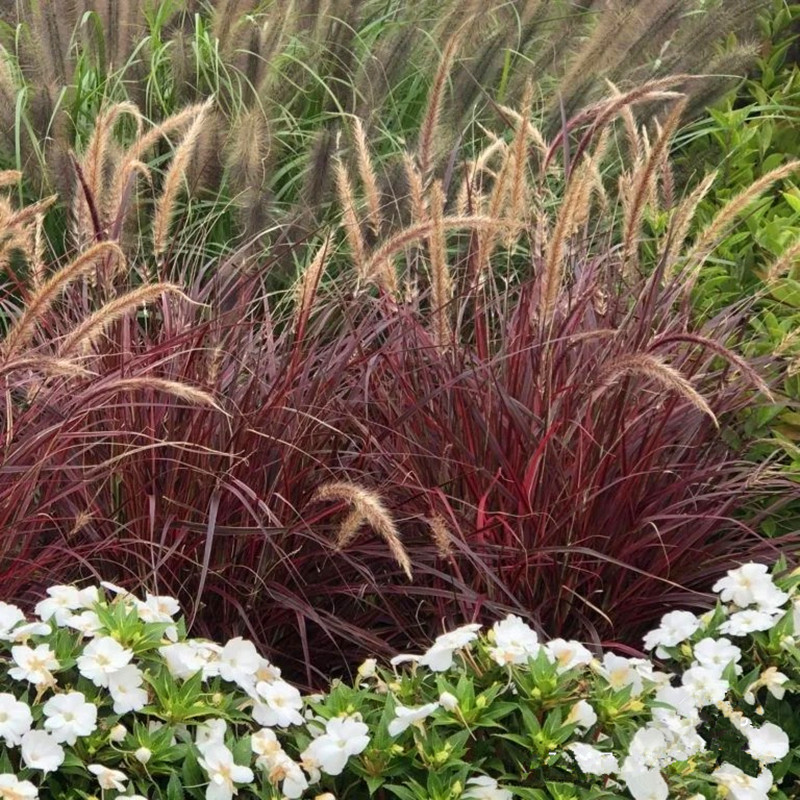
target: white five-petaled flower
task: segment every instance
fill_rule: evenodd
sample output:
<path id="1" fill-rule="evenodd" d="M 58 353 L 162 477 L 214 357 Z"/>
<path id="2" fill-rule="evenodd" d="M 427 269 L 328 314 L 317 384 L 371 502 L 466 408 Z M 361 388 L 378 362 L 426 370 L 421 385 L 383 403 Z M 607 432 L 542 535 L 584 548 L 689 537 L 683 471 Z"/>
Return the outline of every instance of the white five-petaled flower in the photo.
<path id="1" fill-rule="evenodd" d="M 65 755 L 63 747 L 55 741 L 51 734 L 42 730 L 30 730 L 21 739 L 21 759 L 28 768 L 41 770 L 44 774 L 57 770 L 63 762 Z"/>
<path id="2" fill-rule="evenodd" d="M 711 776 L 720 784 L 727 789 L 728 795 L 732 800 L 767 800 L 769 791 L 773 783 L 773 777 L 769 770 L 765 769 L 756 777 L 749 776 L 739 768 L 726 762 L 713 772 Z"/>
<path id="3" fill-rule="evenodd" d="M 406 707 L 401 705 L 397 705 L 394 712 L 396 716 L 389 722 L 388 729 L 389 736 L 396 736 L 403 732 L 411 725 L 422 721 L 435 711 L 440 705 L 436 702 L 432 702 L 419 707 Z"/>
<path id="4" fill-rule="evenodd" d="M 43 711 L 46 718 L 44 726 L 53 736 L 54 741 L 71 745 L 75 744 L 79 736 L 87 736 L 95 731 L 97 724 L 97 708 L 93 703 L 87 702 L 83 693 L 76 691 L 60 694 L 51 697 L 44 705 Z"/>
<path id="5" fill-rule="evenodd" d="M 435 672 L 442 672 L 448 670 L 453 664 L 454 652 L 467 646 L 477 638 L 477 631 L 481 628 L 481 624 L 471 623 L 460 627 L 437 637 L 429 649 L 422 656 L 402 654 L 391 659 L 390 663 L 395 666 L 406 661 L 415 661 L 419 664 L 426 667 Z"/>
<path id="6" fill-rule="evenodd" d="M 781 760 L 788 754 L 790 747 L 789 737 L 783 729 L 773 723 L 767 722 L 758 728 L 752 727 L 744 731 L 748 744 L 747 752 L 750 756 L 761 764 L 771 764 Z"/>
<path id="7" fill-rule="evenodd" d="M 38 796 L 38 789 L 29 781 L 25 780 L 21 781 L 14 775 L 10 773 L 0 774 L 0 797 L 4 800 L 35 800 Z"/>
<path id="8" fill-rule="evenodd" d="M 330 775 L 339 775 L 343 770 L 350 756 L 360 754 L 369 745 L 368 727 L 360 719 L 348 718 L 334 718 L 326 721 L 325 732 L 313 740 L 301 755 L 301 760 L 312 776 L 318 769 Z"/>
<path id="9" fill-rule="evenodd" d="M 0 698 L 0 737 L 11 748 L 19 745 L 23 736 L 30 730 L 33 720 L 31 710 L 27 704 L 17 700 L 15 696 L 9 693 L 1 693 Z"/>
<path id="10" fill-rule="evenodd" d="M 210 782 L 206 791 L 206 800 L 230 800 L 238 791 L 236 784 L 250 784 L 254 779 L 254 774 L 249 767 L 237 765 L 234 761 L 231 751 L 223 744 L 215 743 L 205 747 L 202 752 L 202 756 L 198 761 L 209 777 Z"/>
<path id="11" fill-rule="evenodd" d="M 775 608 L 784 604 L 788 598 L 788 594 L 778 589 L 773 582 L 766 565 L 754 563 L 747 563 L 736 569 L 728 571 L 727 575 L 715 583 L 711 590 L 719 593 L 722 602 L 731 602 L 740 608 L 756 605 L 759 609 L 768 608 Z"/>
<path id="12" fill-rule="evenodd" d="M 724 699 L 729 687 L 728 682 L 722 678 L 717 671 L 699 666 L 694 666 L 684 672 L 682 678 L 682 686 L 688 691 L 698 708 L 710 705 L 715 705 Z"/>
<path id="13" fill-rule="evenodd" d="M 637 668 L 636 659 L 629 659 L 609 652 L 604 655 L 602 662 L 596 668 L 598 673 L 602 675 L 613 689 L 618 690 L 630 686 L 632 697 L 637 697 L 643 692 L 643 680 Z"/>
<path id="14" fill-rule="evenodd" d="M 177 679 L 185 680 L 203 669 L 203 678 L 218 674 L 216 659 L 223 648 L 217 644 L 195 640 L 185 641 L 159 647 L 159 652 L 164 659 L 171 675 Z"/>
<path id="15" fill-rule="evenodd" d="M 574 724 L 578 729 L 586 731 L 596 723 L 598 718 L 596 713 L 590 704 L 585 700 L 580 700 L 573 705 L 565 721 L 565 724 Z"/>
<path id="16" fill-rule="evenodd" d="M 511 800 L 512 796 L 511 791 L 500 787 L 495 779 L 489 776 L 481 775 L 468 779 L 466 785 L 466 789 L 461 796 L 462 800 Z"/>
<path id="17" fill-rule="evenodd" d="M 0 601 L 0 640 L 7 641 L 11 639 L 11 630 L 17 625 L 25 620 L 24 614 L 17 606 Z"/>
<path id="18" fill-rule="evenodd" d="M 742 669 L 738 664 L 742 654 L 741 649 L 732 644 L 730 640 L 726 638 L 715 639 L 710 637 L 706 637 L 698 642 L 694 647 L 693 654 L 698 665 L 716 671 L 721 675 L 724 670 L 729 664 L 734 663 L 736 673 L 741 675 Z"/>
<path id="19" fill-rule="evenodd" d="M 109 692 L 114 702 L 113 707 L 116 714 L 123 714 L 141 709 L 148 703 L 148 692 L 143 686 L 144 679 L 140 668 L 132 664 L 128 664 L 107 676 Z"/>
<path id="20" fill-rule="evenodd" d="M 121 793 L 125 791 L 125 783 L 129 779 L 123 772 L 100 765 L 94 764 L 89 764 L 88 768 L 97 778 L 99 786 L 103 790 L 109 790 L 114 789 Z"/>
<path id="21" fill-rule="evenodd" d="M 302 697 L 297 688 L 282 680 L 277 680 L 270 683 L 259 681 L 256 685 L 256 701 L 253 707 L 252 715 L 257 723 L 266 727 L 287 727 L 291 725 L 300 725 L 304 722 L 300 712 L 302 708 Z"/>
<path id="22" fill-rule="evenodd" d="M 489 635 L 492 645 L 489 649 L 489 655 L 499 664 L 527 664 L 529 658 L 535 658 L 541 649 L 536 632 L 518 616 L 510 614 L 503 620 L 496 622 L 493 626 Z"/>
<path id="23" fill-rule="evenodd" d="M 48 597 L 38 603 L 35 608 L 35 613 L 44 621 L 54 620 L 57 626 L 64 626 L 72 615 L 73 611 L 82 607 L 81 594 L 75 586 L 67 585 L 52 586 L 46 590 Z"/>
<path id="24" fill-rule="evenodd" d="M 784 684 L 789 680 L 788 676 L 778 671 L 776 666 L 770 666 L 761 675 L 758 680 L 748 686 L 743 695 L 743 700 L 751 705 L 755 703 L 755 692 L 762 687 L 766 688 L 771 695 L 779 700 L 783 699 L 785 692 Z"/>
<path id="25" fill-rule="evenodd" d="M 576 667 L 588 665 L 592 661 L 593 657 L 590 651 L 577 641 L 560 639 L 553 639 L 544 646 L 551 659 L 555 661 L 557 674 L 560 674 Z"/>
<path id="26" fill-rule="evenodd" d="M 252 642 L 241 637 L 235 637 L 227 642 L 219 653 L 216 660 L 210 663 L 207 669 L 207 674 L 217 674 L 225 680 L 235 683 L 247 691 L 251 691 L 256 683 L 255 675 L 261 665 L 262 659 Z"/>
<path id="27" fill-rule="evenodd" d="M 658 768 L 645 768 L 629 758 L 623 765 L 619 775 L 624 781 L 629 792 L 635 800 L 667 800 L 669 793 L 668 786 Z"/>
<path id="28" fill-rule="evenodd" d="M 579 767 L 585 774 L 597 775 L 602 776 L 616 773 L 619 769 L 618 761 L 612 753 L 604 752 L 588 744 L 576 742 L 569 745 L 568 748 L 572 753 Z"/>
<path id="29" fill-rule="evenodd" d="M 17 666 L 8 670 L 9 676 L 17 680 L 25 680 L 38 686 L 51 685 L 54 681 L 51 671 L 59 668 L 59 664 L 53 651 L 45 644 L 40 644 L 35 648 L 31 648 L 26 645 L 18 645 L 11 648 L 12 657 Z"/>
<path id="30" fill-rule="evenodd" d="M 82 655 L 78 657 L 77 662 L 78 669 L 81 675 L 90 680 L 98 687 L 109 687 L 109 676 L 125 667 L 133 657 L 133 652 L 109 636 L 94 638 L 85 648 Z"/>
<path id="31" fill-rule="evenodd" d="M 660 656 L 666 655 L 662 648 L 674 647 L 692 636 L 700 627 L 702 623 L 692 612 L 679 610 L 665 614 L 660 621 L 659 627 L 648 633 L 644 638 L 644 646 L 647 651 L 657 647 L 656 653 Z"/>
<path id="32" fill-rule="evenodd" d="M 743 636 L 752 632 L 769 630 L 784 613 L 781 609 L 767 609 L 754 608 L 746 609 L 733 613 L 719 628 L 719 632 L 733 636 Z"/>

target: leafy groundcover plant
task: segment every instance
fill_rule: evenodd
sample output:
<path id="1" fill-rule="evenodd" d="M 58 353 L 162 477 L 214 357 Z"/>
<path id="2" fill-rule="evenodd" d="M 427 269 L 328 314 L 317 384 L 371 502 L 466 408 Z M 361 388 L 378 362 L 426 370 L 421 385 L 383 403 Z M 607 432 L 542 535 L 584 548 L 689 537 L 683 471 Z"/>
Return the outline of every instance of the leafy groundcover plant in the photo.
<path id="1" fill-rule="evenodd" d="M 111 584 L 95 587 L 53 586 L 36 608 L 37 619 L 30 621 L 13 605 L 0 603 L 0 637 L 3 653 L 0 674 L 0 798 L 125 798 L 228 800 L 233 797 L 399 798 L 403 800 L 510 800 L 511 796 L 541 800 L 613 798 L 702 800 L 723 794 L 736 800 L 796 797 L 800 732 L 796 711 L 800 658 L 795 631 L 800 623 L 800 573 L 749 563 L 731 571 L 713 586 L 720 596 L 716 609 L 700 617 L 686 611 L 670 611 L 644 641 L 662 663 L 591 652 L 578 642 L 558 639 L 545 643 L 519 617 L 509 616 L 483 634 L 476 623 L 440 635 L 423 655 L 398 655 L 386 669 L 370 659 L 362 664 L 354 686 L 335 681 L 326 693 L 304 696 L 248 641 L 236 637 L 223 645 L 187 638 L 176 600 L 147 594 L 143 601 Z"/>

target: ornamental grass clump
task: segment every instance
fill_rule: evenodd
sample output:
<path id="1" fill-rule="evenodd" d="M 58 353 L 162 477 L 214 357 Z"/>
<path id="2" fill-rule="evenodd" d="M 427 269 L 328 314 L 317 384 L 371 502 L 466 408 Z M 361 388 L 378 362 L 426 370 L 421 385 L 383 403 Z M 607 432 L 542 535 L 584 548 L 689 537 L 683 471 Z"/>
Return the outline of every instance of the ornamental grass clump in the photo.
<path id="1" fill-rule="evenodd" d="M 30 618 L 12 604 L 0 603 L 0 791 L 8 798 L 33 798 L 144 797 L 154 800 L 201 799 L 394 796 L 406 800 L 553 800 L 609 796 L 637 800 L 714 800 L 722 789 L 734 800 L 793 797 L 800 774 L 800 728 L 797 723 L 799 575 L 752 562 L 730 571 L 713 588 L 720 594 L 716 609 L 700 617 L 685 611 L 670 611 L 645 640 L 646 647 L 658 649 L 659 662 L 588 650 L 576 640 L 542 640 L 522 619 L 511 614 L 485 630 L 470 623 L 440 635 L 424 653 L 396 656 L 387 667 L 366 659 L 352 684 L 335 681 L 322 692 L 304 696 L 246 639 L 235 637 L 224 644 L 189 638 L 175 598 L 147 593 L 143 600 L 112 584 L 50 587 Z M 768 622 L 745 621 L 748 610 L 768 616 Z"/>

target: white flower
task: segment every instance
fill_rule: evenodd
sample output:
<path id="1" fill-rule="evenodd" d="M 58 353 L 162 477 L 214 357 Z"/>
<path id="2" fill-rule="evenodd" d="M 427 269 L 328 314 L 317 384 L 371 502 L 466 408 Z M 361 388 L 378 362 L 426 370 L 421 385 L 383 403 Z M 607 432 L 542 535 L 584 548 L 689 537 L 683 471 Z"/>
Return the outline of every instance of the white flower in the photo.
<path id="1" fill-rule="evenodd" d="M 644 636 L 644 648 L 650 650 L 654 648 L 672 647 L 677 645 L 689 638 L 699 629 L 702 623 L 692 612 L 678 610 L 668 613 L 662 617 L 659 627 Z"/>
<path id="2" fill-rule="evenodd" d="M 735 670 L 737 674 L 741 674 L 742 669 L 737 663 L 741 658 L 742 654 L 740 648 L 732 644 L 730 640 L 726 638 L 715 639 L 707 637 L 698 642 L 694 647 L 693 652 L 694 657 L 699 665 L 721 674 L 728 665 L 732 663 L 736 664 Z"/>
<path id="3" fill-rule="evenodd" d="M 4 800 L 35 800 L 38 796 L 38 789 L 30 782 L 26 780 L 20 781 L 15 775 L 8 773 L 0 774 L 0 797 Z"/>
<path id="4" fill-rule="evenodd" d="M 66 585 L 52 586 L 46 590 L 49 597 L 39 602 L 35 608 L 35 612 L 44 622 L 53 618 L 57 626 L 65 626 L 73 611 L 82 607 L 80 592 L 76 587 Z"/>
<path id="5" fill-rule="evenodd" d="M 556 664 L 556 671 L 560 674 L 578 666 L 583 666 L 589 664 L 593 657 L 590 651 L 577 641 L 569 641 L 562 639 L 554 639 L 546 644 L 545 648 L 548 654 Z"/>
<path id="6" fill-rule="evenodd" d="M 434 702 L 418 707 L 406 707 L 401 705 L 397 705 L 394 712 L 396 717 L 390 721 L 388 727 L 388 732 L 390 736 L 396 736 L 403 732 L 411 725 L 425 719 L 439 707 L 438 703 Z"/>
<path id="7" fill-rule="evenodd" d="M 254 779 L 253 771 L 248 767 L 237 765 L 230 750 L 224 744 L 213 744 L 206 747 L 203 751 L 202 758 L 198 759 L 198 763 L 206 772 L 210 780 L 206 793 L 206 800 L 230 800 L 239 791 L 235 784 L 250 784 Z"/>
<path id="8" fill-rule="evenodd" d="M 751 777 L 738 768 L 728 763 L 724 763 L 712 773 L 712 777 L 720 784 L 728 790 L 728 796 L 733 800 L 767 800 L 769 791 L 773 783 L 773 777 L 769 770 L 765 769 L 756 777 Z"/>
<path id="9" fill-rule="evenodd" d="M 119 724 L 114 725 L 109 732 L 109 740 L 116 743 L 119 743 L 123 741 L 127 735 L 128 731 L 124 725 L 117 723 Z"/>
<path id="10" fill-rule="evenodd" d="M 779 609 L 746 609 L 732 614 L 719 628 L 719 632 L 735 636 L 742 636 L 753 632 L 770 630 L 784 612 Z"/>
<path id="11" fill-rule="evenodd" d="M 164 659 L 171 675 L 175 678 L 185 680 L 203 669 L 205 679 L 212 674 L 218 674 L 217 666 L 213 661 L 222 650 L 219 645 L 193 640 L 184 641 L 160 647 L 159 652 Z"/>
<path id="12" fill-rule="evenodd" d="M 175 598 L 168 596 L 161 596 L 153 595 L 147 592 L 145 596 L 145 602 L 140 601 L 137 605 L 139 619 L 147 623 L 168 623 L 173 621 L 173 617 L 180 612 L 180 606 L 178 602 Z"/>
<path id="13" fill-rule="evenodd" d="M 491 629 L 490 636 L 494 646 L 488 649 L 489 655 L 499 664 L 527 664 L 529 658 L 535 658 L 541 648 L 536 632 L 532 629 L 520 618 L 514 615 L 508 615 L 504 620 L 496 622 Z"/>
<path id="14" fill-rule="evenodd" d="M 108 675 L 108 684 L 109 692 L 114 702 L 113 709 L 116 714 L 123 714 L 141 709 L 148 703 L 148 692 L 143 686 L 143 675 L 139 667 L 129 664 Z"/>
<path id="15" fill-rule="evenodd" d="M 326 722 L 325 733 L 313 740 L 301 755 L 302 762 L 313 768 L 320 769 L 330 775 L 340 775 L 349 757 L 361 753 L 369 745 L 368 726 L 359 720 L 351 718 L 334 718 Z"/>
<path id="16" fill-rule="evenodd" d="M 92 610 L 84 610 L 79 614 L 75 614 L 69 617 L 67 621 L 68 627 L 75 629 L 88 638 L 95 636 L 104 627 L 96 612 Z"/>
<path id="17" fill-rule="evenodd" d="M 209 665 L 208 675 L 214 672 L 225 680 L 235 683 L 245 690 L 252 689 L 256 683 L 255 675 L 260 666 L 262 660 L 253 643 L 240 637 L 236 637 L 225 644 L 218 656 L 218 660 Z"/>
<path id="18" fill-rule="evenodd" d="M 225 736 L 227 729 L 227 723 L 221 719 L 211 719 L 197 725 L 196 731 L 195 742 L 198 749 L 202 752 L 208 747 L 214 745 L 223 745 Z"/>
<path id="19" fill-rule="evenodd" d="M 458 700 L 452 693 L 444 691 L 440 694 L 438 702 L 445 709 L 450 712 L 455 711 L 458 707 Z"/>
<path id="20" fill-rule="evenodd" d="M 695 666 L 685 671 L 682 677 L 682 685 L 689 693 L 695 703 L 699 707 L 714 705 L 723 700 L 729 688 L 729 684 L 715 671 L 705 667 Z"/>
<path id="21" fill-rule="evenodd" d="M 8 670 L 9 676 L 17 680 L 26 680 L 38 686 L 54 684 L 54 679 L 50 671 L 59 668 L 59 663 L 56 659 L 53 651 L 45 644 L 40 644 L 34 649 L 24 645 L 13 646 L 11 650 L 13 660 L 18 666 Z"/>
<path id="22" fill-rule="evenodd" d="M 71 745 L 75 744 L 79 736 L 87 736 L 94 732 L 97 726 L 97 708 L 93 703 L 87 702 L 84 693 L 73 691 L 65 694 L 59 694 L 52 697 L 44 704 L 43 711 L 46 718 L 44 728 L 52 733 L 54 741 Z"/>
<path id="23" fill-rule="evenodd" d="M 118 770 L 111 769 L 101 765 L 94 764 L 90 764 L 87 769 L 96 776 L 101 790 L 109 790 L 114 789 L 120 792 L 124 792 L 125 788 L 124 784 L 128 779 L 124 773 Z"/>
<path id="24" fill-rule="evenodd" d="M 614 774 L 620 769 L 616 759 L 612 753 L 603 752 L 590 745 L 582 743 L 572 743 L 567 748 L 571 750 L 576 761 L 581 770 L 586 774 L 597 775 L 603 775 Z"/>
<path id="25" fill-rule="evenodd" d="M 283 753 L 283 749 L 277 738 L 273 730 L 269 728 L 263 728 L 254 733 L 251 738 L 251 748 L 254 754 L 261 758 L 270 759 Z"/>
<path id="26" fill-rule="evenodd" d="M 57 770 L 64 760 L 64 750 L 48 732 L 40 730 L 30 730 L 21 739 L 21 759 L 28 768 L 40 770 L 45 773 Z"/>
<path id="27" fill-rule="evenodd" d="M 32 636 L 47 636 L 52 632 L 49 624 L 41 622 L 32 622 L 15 627 L 8 635 L 8 639 L 15 643 L 24 643 Z"/>
<path id="28" fill-rule="evenodd" d="M 590 704 L 585 700 L 579 700 L 571 709 L 565 721 L 565 724 L 574 724 L 579 729 L 586 731 L 596 723 L 598 718 L 596 713 Z"/>
<path id="29" fill-rule="evenodd" d="M 120 670 L 128 664 L 133 657 L 133 652 L 125 648 L 115 640 L 108 636 L 94 638 L 84 649 L 83 654 L 77 658 L 78 669 L 81 675 L 90 680 L 98 687 L 108 687 L 110 675 Z"/>
<path id="30" fill-rule="evenodd" d="M 752 728 L 745 732 L 748 742 L 747 753 L 761 764 L 771 764 L 781 760 L 788 754 L 790 746 L 789 738 L 785 731 L 775 724 L 768 722 L 757 728 Z"/>
<path id="31" fill-rule="evenodd" d="M 668 785 L 657 768 L 644 769 L 626 761 L 620 774 L 634 800 L 667 800 L 669 793 Z"/>
<path id="32" fill-rule="evenodd" d="M 0 640 L 7 641 L 11 639 L 10 631 L 19 623 L 25 620 L 24 614 L 17 606 L 0 601 Z"/>
<path id="33" fill-rule="evenodd" d="M 31 711 L 27 704 L 16 699 L 11 693 L 1 693 L 0 698 L 0 736 L 8 746 L 19 746 L 23 736 L 30 730 L 33 721 Z"/>
<path id="34" fill-rule="evenodd" d="M 659 768 L 666 759 L 667 741 L 662 731 L 652 727 L 647 727 L 637 730 L 629 745 L 628 757 L 625 762 L 629 768 L 632 763 L 643 768 Z"/>
<path id="35" fill-rule="evenodd" d="M 435 672 L 445 671 L 452 666 L 454 652 L 465 647 L 477 638 L 477 631 L 482 627 L 478 624 L 468 624 L 437 637 L 432 646 L 418 659 L 418 663 Z"/>
<path id="36" fill-rule="evenodd" d="M 764 687 L 778 700 L 783 699 L 785 692 L 783 685 L 789 680 L 788 676 L 778 671 L 777 667 L 771 666 L 764 671 L 758 680 L 748 686 L 743 695 L 743 700 L 751 705 L 755 703 L 755 693 L 759 688 Z"/>
<path id="37" fill-rule="evenodd" d="M 357 677 L 361 680 L 372 678 L 376 675 L 377 665 L 377 659 L 373 658 L 367 658 L 359 667 L 357 673 Z"/>
<path id="38" fill-rule="evenodd" d="M 635 660 L 626 658 L 609 652 L 604 654 L 603 660 L 597 668 L 597 672 L 605 678 L 613 689 L 620 690 L 626 687 L 631 686 L 631 696 L 636 697 L 643 692 L 643 680 L 636 666 Z"/>
<path id="39" fill-rule="evenodd" d="M 698 710 L 698 705 L 692 693 L 685 687 L 662 686 L 656 691 L 655 698 L 657 702 L 669 705 L 681 716 L 689 720 L 696 726 L 700 721 Z M 666 709 L 660 708 L 653 708 L 653 715 L 656 720 L 660 720 L 663 714 L 673 713 Z"/>
<path id="40" fill-rule="evenodd" d="M 256 691 L 257 699 L 253 708 L 253 717 L 258 724 L 267 727 L 287 727 L 291 725 L 301 725 L 303 721 L 300 711 L 303 705 L 301 695 L 298 689 L 282 680 L 278 680 L 271 683 L 260 681 L 256 684 Z"/>
<path id="41" fill-rule="evenodd" d="M 498 786 L 497 781 L 491 777 L 482 775 L 468 779 L 466 785 L 466 789 L 461 796 L 462 800 L 511 800 L 512 796 L 511 791 Z"/>
<path id="42" fill-rule="evenodd" d="M 141 764 L 146 765 L 150 760 L 152 756 L 152 752 L 148 747 L 141 746 L 135 750 L 134 755 L 135 759 Z"/>
<path id="43" fill-rule="evenodd" d="M 284 797 L 293 800 L 301 797 L 303 793 L 308 787 L 308 781 L 301 768 L 286 753 L 282 753 L 268 762 L 268 779 L 274 786 L 281 782 L 281 792 Z"/>
<path id="44" fill-rule="evenodd" d="M 760 608 L 770 607 L 774 608 L 786 602 L 788 595 L 777 588 L 772 581 L 766 565 L 753 563 L 749 563 L 728 572 L 726 577 L 719 580 L 713 585 L 712 590 L 719 593 L 722 602 L 732 602 L 741 609 L 755 604 Z"/>

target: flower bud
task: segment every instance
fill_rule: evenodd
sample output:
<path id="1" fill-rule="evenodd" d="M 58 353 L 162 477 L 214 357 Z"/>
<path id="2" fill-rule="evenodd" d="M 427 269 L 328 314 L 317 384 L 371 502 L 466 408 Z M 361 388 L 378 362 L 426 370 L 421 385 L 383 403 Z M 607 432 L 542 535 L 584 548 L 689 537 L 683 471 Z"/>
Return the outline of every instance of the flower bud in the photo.
<path id="1" fill-rule="evenodd" d="M 458 700 L 454 695 L 448 692 L 443 692 L 440 694 L 439 701 L 440 705 L 448 711 L 453 712 L 458 706 Z"/>
<path id="2" fill-rule="evenodd" d="M 148 763 L 152 756 L 152 752 L 149 748 L 142 746 L 135 751 L 134 756 L 140 763 L 144 765 Z"/>
<path id="3" fill-rule="evenodd" d="M 124 740 L 128 732 L 125 726 L 121 724 L 117 724 L 111 729 L 109 733 L 109 737 L 110 741 L 118 743 Z"/>

